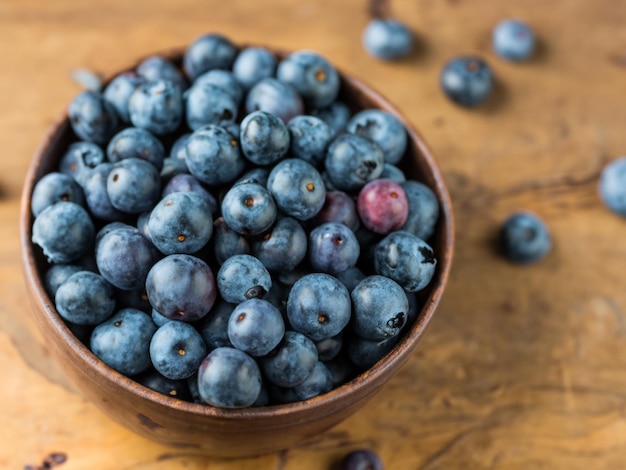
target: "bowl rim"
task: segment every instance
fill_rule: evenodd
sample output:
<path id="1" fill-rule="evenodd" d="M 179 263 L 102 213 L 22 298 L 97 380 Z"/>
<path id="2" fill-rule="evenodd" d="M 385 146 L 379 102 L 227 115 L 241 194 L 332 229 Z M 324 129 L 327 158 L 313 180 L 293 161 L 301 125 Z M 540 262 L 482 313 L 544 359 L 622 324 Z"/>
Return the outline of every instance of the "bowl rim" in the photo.
<path id="1" fill-rule="evenodd" d="M 48 128 L 29 165 L 22 190 L 19 219 L 23 274 L 38 313 L 47 325 L 74 351 L 82 363 L 93 369 L 96 374 L 133 395 L 138 395 L 154 404 L 183 413 L 210 418 L 247 421 L 258 420 L 294 415 L 304 412 L 324 416 L 324 410 L 335 409 L 353 401 L 355 396 L 366 395 L 378 390 L 388 379 L 387 369 L 391 366 L 397 370 L 407 361 L 429 324 L 440 301 L 448 281 L 454 254 L 455 228 L 452 202 L 439 165 L 422 136 L 405 116 L 383 94 L 334 65 L 342 81 L 376 104 L 376 108 L 386 111 L 398 118 L 407 131 L 409 143 L 415 146 L 430 173 L 434 184 L 428 184 L 436 193 L 440 206 L 439 225 L 443 235 L 441 244 L 443 248 L 438 257 L 435 282 L 424 302 L 415 321 L 399 340 L 392 350 L 368 369 L 359 373 L 356 377 L 324 394 L 305 400 L 284 404 L 242 408 L 221 408 L 167 396 L 146 387 L 110 367 L 98 358 L 80 341 L 63 321 L 45 290 L 42 278 L 38 273 L 34 247 L 31 241 L 33 217 L 30 208 L 30 201 L 34 185 L 43 175 L 41 167 L 55 141 L 71 130 L 66 109 L 62 111 Z M 179 63 L 184 52 L 183 46 L 144 56 L 128 66 L 110 75 L 105 84 L 120 73 L 134 69 L 140 61 L 153 55 L 159 55 Z M 280 58 L 292 53 L 283 49 L 256 44 L 257 47 L 266 47 Z M 239 50 L 249 45 L 241 43 Z"/>

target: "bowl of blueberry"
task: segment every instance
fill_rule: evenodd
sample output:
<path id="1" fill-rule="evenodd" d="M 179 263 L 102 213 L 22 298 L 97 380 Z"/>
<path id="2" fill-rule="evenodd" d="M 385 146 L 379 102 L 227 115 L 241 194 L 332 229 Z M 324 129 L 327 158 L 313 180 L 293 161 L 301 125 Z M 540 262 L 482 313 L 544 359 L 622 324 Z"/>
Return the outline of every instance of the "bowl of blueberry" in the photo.
<path id="1" fill-rule="evenodd" d="M 383 97 L 358 80 L 341 73 L 321 55 L 311 51 L 284 52 L 260 46 L 236 45 L 221 34 L 209 33 L 182 49 L 148 56 L 112 76 L 98 89 L 85 89 L 72 99 L 35 154 L 25 181 L 20 222 L 24 272 L 36 319 L 51 353 L 80 392 L 114 420 L 146 438 L 191 452 L 227 457 L 263 454 L 294 446 L 334 426 L 364 406 L 410 356 L 434 314 L 446 286 L 452 260 L 454 231 L 451 202 L 437 163 L 421 137 Z"/>

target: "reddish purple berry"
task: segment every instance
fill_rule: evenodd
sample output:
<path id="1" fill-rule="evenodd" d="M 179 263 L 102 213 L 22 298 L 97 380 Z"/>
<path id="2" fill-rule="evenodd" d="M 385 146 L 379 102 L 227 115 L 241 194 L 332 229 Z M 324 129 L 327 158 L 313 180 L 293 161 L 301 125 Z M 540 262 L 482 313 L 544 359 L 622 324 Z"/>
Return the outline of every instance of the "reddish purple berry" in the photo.
<path id="1" fill-rule="evenodd" d="M 404 225 L 408 215 L 408 200 L 406 194 L 401 186 L 391 180 L 385 179 L 376 179 L 366 184 L 360 191 L 357 201 L 357 210 L 360 218 L 364 226 L 375 233 L 386 234 L 399 229 Z"/>

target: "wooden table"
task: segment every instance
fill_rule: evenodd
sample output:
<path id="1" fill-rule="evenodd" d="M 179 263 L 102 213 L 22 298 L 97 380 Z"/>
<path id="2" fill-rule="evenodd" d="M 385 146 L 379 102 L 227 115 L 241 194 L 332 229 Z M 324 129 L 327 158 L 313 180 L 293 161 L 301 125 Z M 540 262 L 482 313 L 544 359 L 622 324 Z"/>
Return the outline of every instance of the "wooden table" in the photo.
<path id="1" fill-rule="evenodd" d="M 391 1 L 391 12 L 415 29 L 421 46 L 412 59 L 393 65 L 373 60 L 361 48 L 361 34 L 368 17 L 365 1 L 165 1 L 3 0 L 0 4 L 0 128 L 2 155 L 0 162 L 0 260 L 0 468 L 17 469 L 40 464 L 52 452 L 68 456 L 61 469 L 327 469 L 348 451 L 362 446 L 378 450 L 388 469 L 525 468 L 626 469 L 626 221 L 607 211 L 597 196 L 597 179 L 604 164 L 626 153 L 626 3 L 613 0 L 439 1 Z M 446 177 L 454 203 L 457 226 L 456 258 L 449 285 L 435 319 L 414 355 L 393 380 L 362 411 L 312 442 L 284 452 L 245 460 L 225 461 L 196 457 L 146 441 L 115 424 L 75 392 L 48 355 L 45 340 L 31 320 L 21 272 L 17 223 L 22 183 L 29 161 L 49 125 L 80 88 L 69 77 L 75 68 L 112 72 L 144 54 L 186 44 L 206 31 L 221 31 L 237 42 L 252 42 L 293 49 L 315 49 L 345 71 L 361 77 L 388 97 L 426 137 Z M 492 239 L 500 223 L 509 212 L 521 208 L 535 211 L 547 221 L 556 243 L 548 257 L 534 266 L 518 267 L 505 262 L 493 248 Z M 467 111 L 450 104 L 439 90 L 438 75 L 445 60 L 460 53 L 481 53 L 493 67 L 498 83 L 494 98 L 483 108 Z M 535 28 L 540 40 L 539 52 L 531 62 L 517 65 L 499 60 L 491 50 L 489 39 L 492 26 L 510 15 L 524 18 Z"/>

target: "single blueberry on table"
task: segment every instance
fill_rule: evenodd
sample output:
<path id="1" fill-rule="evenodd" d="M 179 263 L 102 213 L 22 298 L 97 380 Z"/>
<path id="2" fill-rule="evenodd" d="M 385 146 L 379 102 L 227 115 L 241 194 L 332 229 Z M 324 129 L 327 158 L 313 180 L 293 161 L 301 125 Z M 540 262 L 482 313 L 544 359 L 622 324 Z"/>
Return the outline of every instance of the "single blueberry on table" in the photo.
<path id="1" fill-rule="evenodd" d="M 166 80 L 159 80 L 145 82 L 137 87 L 129 99 L 128 109 L 131 123 L 136 127 L 143 128 L 156 135 L 162 135 L 174 132 L 181 124 L 184 115 L 182 93 L 179 86 L 173 82 Z"/>
<path id="2" fill-rule="evenodd" d="M 289 217 L 283 217 L 278 219 L 269 231 L 257 239 L 252 241 L 251 248 L 251 252 L 255 257 L 259 259 L 268 270 L 276 272 L 285 271 L 290 271 L 296 268 L 305 257 L 307 252 L 307 235 L 304 229 L 296 219 Z"/>
<path id="3" fill-rule="evenodd" d="M 186 121 L 189 128 L 195 130 L 209 124 L 219 125 L 223 122 L 232 122 L 237 118 L 238 106 L 237 101 L 230 92 L 221 87 L 206 81 L 199 83 L 194 83 L 190 89 L 184 95 Z"/>
<path id="4" fill-rule="evenodd" d="M 235 348 L 227 347 L 219 347 L 210 352 L 201 364 L 198 370 L 198 391 L 203 402 L 215 406 L 227 408 L 241 408 L 251 406 L 257 399 L 261 391 L 262 379 L 260 370 L 255 360 L 246 353 Z"/>
<path id="5" fill-rule="evenodd" d="M 474 107 L 483 103 L 491 93 L 494 83 L 493 74 L 488 64 L 481 58 L 474 56 L 462 56 L 450 60 L 444 66 L 441 72 L 440 79 L 440 83 L 443 90 L 447 97 L 457 104 L 466 107 Z"/>
<path id="6" fill-rule="evenodd" d="M 164 57 L 157 55 L 152 55 L 142 60 L 136 67 L 136 73 L 147 81 L 166 80 L 176 83 L 182 91 L 187 88 L 187 82 L 183 75 L 175 64 L 170 60 Z"/>
<path id="7" fill-rule="evenodd" d="M 213 234 L 213 221 L 211 211 L 211 207 L 203 196 L 194 192 L 182 192 L 178 191 L 167 195 L 160 200 L 151 211 L 148 220 L 148 229 L 151 240 L 158 250 L 165 255 L 177 253 L 184 253 L 191 254 L 197 252 L 207 244 Z"/>
<path id="8" fill-rule="evenodd" d="M 285 326 L 282 314 L 277 308 L 268 301 L 258 298 L 253 298 L 238 304 L 232 312 L 228 324 L 228 336 L 234 347 L 254 357 L 264 356 L 274 349 L 281 341 L 285 333 Z"/>
<path id="9" fill-rule="evenodd" d="M 626 217 L 626 157 L 621 157 L 607 164 L 603 169 L 601 173 L 598 185 L 600 198 L 607 207 L 616 214 Z"/>
<path id="10" fill-rule="evenodd" d="M 274 222 L 277 216 L 277 205 L 270 191 L 261 185 L 254 183 L 240 183 L 231 187 L 225 194 L 221 204 L 222 216 L 225 222 L 231 229 L 240 234 L 247 236 L 261 234 L 270 228 Z"/>
<path id="11" fill-rule="evenodd" d="M 189 45 L 185 51 L 183 59 L 183 67 L 187 76 L 191 81 L 195 81 L 199 76 L 208 71 L 214 69 L 230 69 L 237 55 L 237 47 L 226 37 L 217 33 L 209 33 L 201 36 L 196 39 Z"/>
<path id="12" fill-rule="evenodd" d="M 221 266 L 217 274 L 217 285 L 220 295 L 225 301 L 238 304 L 247 300 L 256 298 L 263 299 L 271 289 L 272 281 L 270 274 L 260 261 L 253 256 L 245 254 L 233 256 L 225 260 Z"/>
<path id="13" fill-rule="evenodd" d="M 120 74 L 113 78 L 106 87 L 103 93 L 105 99 L 112 105 L 121 121 L 125 123 L 130 123 L 130 118 L 128 110 L 128 104 L 132 94 L 138 86 L 146 82 L 146 79 L 134 71 L 128 71 Z"/>
<path id="14" fill-rule="evenodd" d="M 339 273 L 355 266 L 359 258 L 360 252 L 360 245 L 356 237 L 350 228 L 343 224 L 334 222 L 330 222 L 319 225 L 309 233 L 308 252 L 308 260 L 313 270 L 333 274 Z"/>
<path id="15" fill-rule="evenodd" d="M 546 256 L 552 246 L 552 240 L 548 229 L 544 222 L 535 214 L 525 211 L 520 211 L 509 215 L 505 221 L 501 225 L 499 233 L 499 241 L 503 253 L 510 261 L 520 264 L 528 264 L 537 261 Z"/>
<path id="16" fill-rule="evenodd" d="M 296 116 L 303 114 L 304 110 L 304 104 L 301 97 L 294 87 L 277 79 L 272 77 L 268 77 L 261 80 L 250 89 L 246 97 L 245 104 L 245 109 L 247 113 L 251 113 L 255 111 L 265 111 L 278 117 L 286 123 Z"/>
<path id="17" fill-rule="evenodd" d="M 533 52 L 535 47 L 535 38 L 532 30 L 525 22 L 515 19 L 507 19 L 498 23 L 494 29 L 492 35 L 492 43 L 494 51 L 502 58 L 512 61 L 523 61 L 529 59 Z"/>
<path id="18" fill-rule="evenodd" d="M 347 192 L 359 191 L 366 183 L 379 177 L 383 170 L 384 156 L 382 149 L 375 142 L 355 134 L 342 134 L 332 141 L 327 151 L 325 159 L 325 167 L 329 180 L 335 188 Z"/>
<path id="19" fill-rule="evenodd" d="M 137 158 L 128 158 L 114 163 L 107 177 L 106 190 L 111 205 L 118 210 L 130 214 L 137 214 L 151 209 L 160 198 L 161 190 L 161 183 L 160 174 L 156 167 L 148 161 Z"/>
<path id="20" fill-rule="evenodd" d="M 381 341 L 398 335 L 407 322 L 408 300 L 402 287 L 396 282 L 386 276 L 372 275 L 367 277 L 356 286 L 351 293 L 353 309 L 352 324 L 354 332 L 360 337 L 373 341 Z"/>
<path id="21" fill-rule="evenodd" d="M 437 260 L 431 247 L 423 240 L 408 232 L 399 230 L 389 234 L 374 247 L 374 259 L 375 269 L 377 273 L 394 280 L 409 292 L 416 292 L 425 288 L 430 282 L 434 274 L 437 264 Z"/>
<path id="22" fill-rule="evenodd" d="M 215 125 L 207 125 L 193 132 L 186 141 L 185 148 L 185 161 L 190 173 L 200 181 L 209 185 L 219 185 L 233 182 L 242 172 L 246 165 L 246 161 L 239 149 L 239 143 L 225 128 Z"/>
<path id="23" fill-rule="evenodd" d="M 146 281 L 146 292 L 151 305 L 161 314 L 171 319 L 192 322 L 200 319 L 207 314 L 215 302 L 217 295 L 217 289 L 213 272 L 206 262 L 199 258 L 186 254 L 173 254 L 165 257 L 154 264 L 148 274 Z"/>
<path id="24" fill-rule="evenodd" d="M 72 177 L 82 186 L 89 173 L 93 169 L 105 160 L 105 154 L 101 147 L 91 142 L 78 141 L 71 143 L 61 158 L 59 165 L 59 172 L 66 174 Z"/>
<path id="25" fill-rule="evenodd" d="M 337 70 L 325 58 L 316 53 L 309 51 L 297 51 L 290 54 L 278 64 L 276 75 L 279 80 L 293 86 L 310 108 L 319 108 L 327 106 L 334 102 L 338 95 L 340 86 L 340 79 Z"/>
<path id="26" fill-rule="evenodd" d="M 106 144 L 117 130 L 118 122 L 117 114 L 113 106 L 110 102 L 106 100 L 102 94 L 97 92 L 86 90 L 75 96 L 68 108 L 68 117 L 72 128 L 74 132 L 80 139 L 102 145 Z"/>
<path id="27" fill-rule="evenodd" d="M 281 387 L 292 387 L 304 381 L 309 375 L 318 361 L 318 354 L 315 343 L 310 339 L 304 335 L 295 331 L 286 331 L 283 339 L 279 345 L 265 357 L 261 358 L 260 362 L 260 366 L 267 379 L 272 383 Z"/>
<path id="28" fill-rule="evenodd" d="M 274 198 L 279 209 L 288 215 L 299 220 L 308 220 L 315 216 L 321 209 L 324 203 L 326 194 L 325 185 L 319 172 L 311 165 L 304 160 L 293 158 L 288 158 L 275 165 L 268 178 L 267 187 Z"/>
<path id="29" fill-rule="evenodd" d="M 138 229 L 129 225 L 125 227 L 114 228 L 102 236 L 96 244 L 96 262 L 99 272 L 106 280 L 119 289 L 130 290 L 144 289 L 147 275 L 149 271 L 158 258 L 158 254 L 154 247 L 141 233 Z"/>
<path id="30" fill-rule="evenodd" d="M 365 50 L 374 57 L 382 60 L 393 61 L 408 57 L 412 52 L 415 46 L 415 39 L 410 29 L 403 23 L 394 19 L 375 18 L 370 21 L 363 32 L 362 40 Z"/>
<path id="31" fill-rule="evenodd" d="M 269 113 L 262 111 L 254 111 L 246 116 L 241 122 L 240 133 L 240 142 L 243 154 L 248 160 L 257 165 L 264 166 L 274 164 L 286 155 L 290 147 L 290 134 L 284 122 L 279 118 Z"/>
<path id="32" fill-rule="evenodd" d="M 31 212 L 36 217 L 47 207 L 58 202 L 65 201 L 72 202 L 84 207 L 85 201 L 83 190 L 73 177 L 60 172 L 52 172 L 45 175 L 35 184 L 31 198 Z"/>
<path id="33" fill-rule="evenodd" d="M 154 368 L 165 377 L 176 380 L 188 378 L 194 374 L 207 353 L 207 349 L 201 334 L 191 325 L 185 322 L 171 321 L 160 326 L 152 336 L 149 345 L 149 355 Z"/>
<path id="34" fill-rule="evenodd" d="M 157 328 L 148 314 L 140 310 L 129 308 L 120 310 L 107 320 L 97 325 L 92 332 L 90 340 L 90 348 L 93 353 L 106 364 L 117 371 L 127 376 L 133 376 L 149 369 L 152 365 L 150 357 L 150 341 Z"/>
<path id="35" fill-rule="evenodd" d="M 85 255 L 93 243 L 95 235 L 95 227 L 87 211 L 81 206 L 73 202 L 61 201 L 47 207 L 37 215 L 33 223 L 32 232 L 32 242 L 42 248 L 44 256 L 52 263 L 70 263 Z"/>
<path id="36" fill-rule="evenodd" d="M 349 322 L 351 317 L 351 311 L 350 294 L 344 285 L 333 276 L 323 273 L 311 273 L 303 276 L 294 283 L 289 293 L 287 303 L 287 312 L 289 323 L 293 330 L 301 332 L 313 340 L 318 341 L 334 336 L 341 332 Z"/>
<path id="37" fill-rule="evenodd" d="M 290 145 L 289 149 L 293 157 L 303 159 L 317 168 L 323 163 L 326 154 L 326 150 L 332 138 L 333 134 L 329 126 L 321 119 L 317 117 L 308 115 L 300 115 L 291 119 L 287 125 L 290 137 Z"/>
<path id="38" fill-rule="evenodd" d="M 276 58 L 268 49 L 261 47 L 248 47 L 241 50 L 238 54 L 232 66 L 232 72 L 235 77 L 241 84 L 245 90 L 248 90 L 262 79 L 274 76 L 276 65 Z"/>
<path id="39" fill-rule="evenodd" d="M 107 146 L 107 156 L 109 161 L 114 163 L 129 158 L 138 158 L 150 162 L 160 171 L 163 166 L 163 161 L 165 157 L 165 150 L 161 141 L 148 131 L 144 129 L 132 127 L 128 127 L 114 135 Z"/>
<path id="40" fill-rule="evenodd" d="M 359 449 L 350 452 L 342 459 L 339 470 L 383 470 L 384 468 L 383 464 L 379 456 L 373 450 L 367 449 Z"/>
<path id="41" fill-rule="evenodd" d="M 114 289 L 101 275 L 90 271 L 79 271 L 68 278 L 57 290 L 55 297 L 55 306 L 60 316 L 64 319 L 75 324 L 84 325 L 97 325 L 113 315 L 116 304 Z"/>
<path id="42" fill-rule="evenodd" d="M 406 221 L 401 229 L 409 232 L 424 240 L 428 240 L 433 235 L 439 216 L 440 209 L 438 200 L 433 190 L 424 184 L 414 180 L 408 180 L 399 184 L 406 194 L 408 201 L 408 213 Z"/>
<path id="43" fill-rule="evenodd" d="M 388 112 L 376 109 L 367 109 L 359 112 L 351 118 L 346 127 L 348 132 L 364 137 L 378 144 L 383 152 L 385 163 L 398 164 L 403 156 L 407 147 L 408 139 L 407 132 L 404 126 L 395 116 Z"/>

